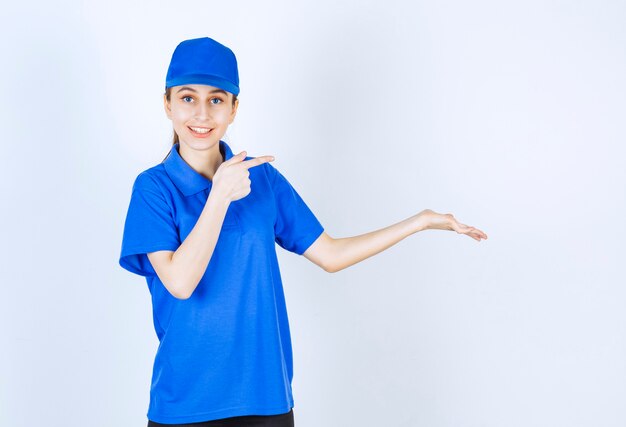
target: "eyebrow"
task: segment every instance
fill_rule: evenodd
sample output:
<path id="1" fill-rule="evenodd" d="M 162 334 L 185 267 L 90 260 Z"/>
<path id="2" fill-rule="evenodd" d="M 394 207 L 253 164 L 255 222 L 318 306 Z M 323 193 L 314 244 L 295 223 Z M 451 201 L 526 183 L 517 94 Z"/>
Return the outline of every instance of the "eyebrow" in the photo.
<path id="1" fill-rule="evenodd" d="M 183 86 L 176 92 L 178 93 L 184 90 L 188 90 L 197 93 L 197 91 L 196 90 L 192 88 L 187 86 Z M 209 92 L 210 93 L 222 93 L 227 96 L 227 92 L 221 89 L 215 89 Z"/>

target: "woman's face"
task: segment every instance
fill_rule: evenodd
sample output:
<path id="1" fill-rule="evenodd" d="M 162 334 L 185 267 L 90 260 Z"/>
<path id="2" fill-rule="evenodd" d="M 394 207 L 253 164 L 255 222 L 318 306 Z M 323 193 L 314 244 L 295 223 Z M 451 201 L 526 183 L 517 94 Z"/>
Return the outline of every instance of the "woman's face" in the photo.
<path id="1" fill-rule="evenodd" d="M 229 125 L 234 120 L 239 100 L 234 101 L 236 105 L 232 105 L 232 94 L 216 87 L 202 84 L 185 84 L 171 88 L 170 102 L 164 97 L 165 110 L 168 117 L 173 122 L 173 126 L 181 141 L 196 149 L 203 149 L 212 146 L 222 138 Z"/>

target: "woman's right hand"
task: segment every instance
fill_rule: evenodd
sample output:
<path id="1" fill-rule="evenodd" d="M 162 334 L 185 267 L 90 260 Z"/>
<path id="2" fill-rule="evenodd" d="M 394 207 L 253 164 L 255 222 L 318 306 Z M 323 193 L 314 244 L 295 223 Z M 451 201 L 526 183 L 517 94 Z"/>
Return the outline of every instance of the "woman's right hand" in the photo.
<path id="1" fill-rule="evenodd" d="M 452 213 L 442 214 L 429 209 L 425 209 L 414 217 L 419 224 L 421 229 L 435 229 L 455 231 L 459 234 L 464 234 L 478 241 L 482 239 L 487 239 L 488 237 L 484 232 L 474 227 L 459 222 Z"/>
<path id="2" fill-rule="evenodd" d="M 274 156 L 261 156 L 245 161 L 246 151 L 243 151 L 227 160 L 221 163 L 213 177 L 212 184 L 212 192 L 215 191 L 230 202 L 238 200 L 243 198 L 249 194 L 251 190 L 250 186 L 249 171 L 250 168 L 274 160 Z"/>

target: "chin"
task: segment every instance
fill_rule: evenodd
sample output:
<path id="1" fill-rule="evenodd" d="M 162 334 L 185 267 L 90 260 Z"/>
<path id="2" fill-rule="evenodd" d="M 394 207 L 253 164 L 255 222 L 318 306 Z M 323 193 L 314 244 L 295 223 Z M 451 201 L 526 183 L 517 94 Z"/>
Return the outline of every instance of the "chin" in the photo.
<path id="1" fill-rule="evenodd" d="M 206 140 L 194 138 L 195 137 L 190 137 L 184 141 L 181 140 L 180 142 L 185 144 L 191 148 L 195 150 L 206 150 L 211 149 L 215 145 L 219 144 L 219 140 L 215 140 L 212 138 L 207 138 Z"/>

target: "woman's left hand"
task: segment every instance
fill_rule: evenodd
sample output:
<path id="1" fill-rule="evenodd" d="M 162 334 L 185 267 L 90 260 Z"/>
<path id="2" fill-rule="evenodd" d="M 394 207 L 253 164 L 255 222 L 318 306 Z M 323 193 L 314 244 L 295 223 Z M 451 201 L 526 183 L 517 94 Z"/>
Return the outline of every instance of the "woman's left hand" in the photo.
<path id="1" fill-rule="evenodd" d="M 474 227 L 458 222 L 451 213 L 441 214 L 429 209 L 426 209 L 416 215 L 417 221 L 422 224 L 422 229 L 432 229 L 453 230 L 460 234 L 465 234 L 473 238 L 478 241 L 489 238 L 484 232 Z"/>

